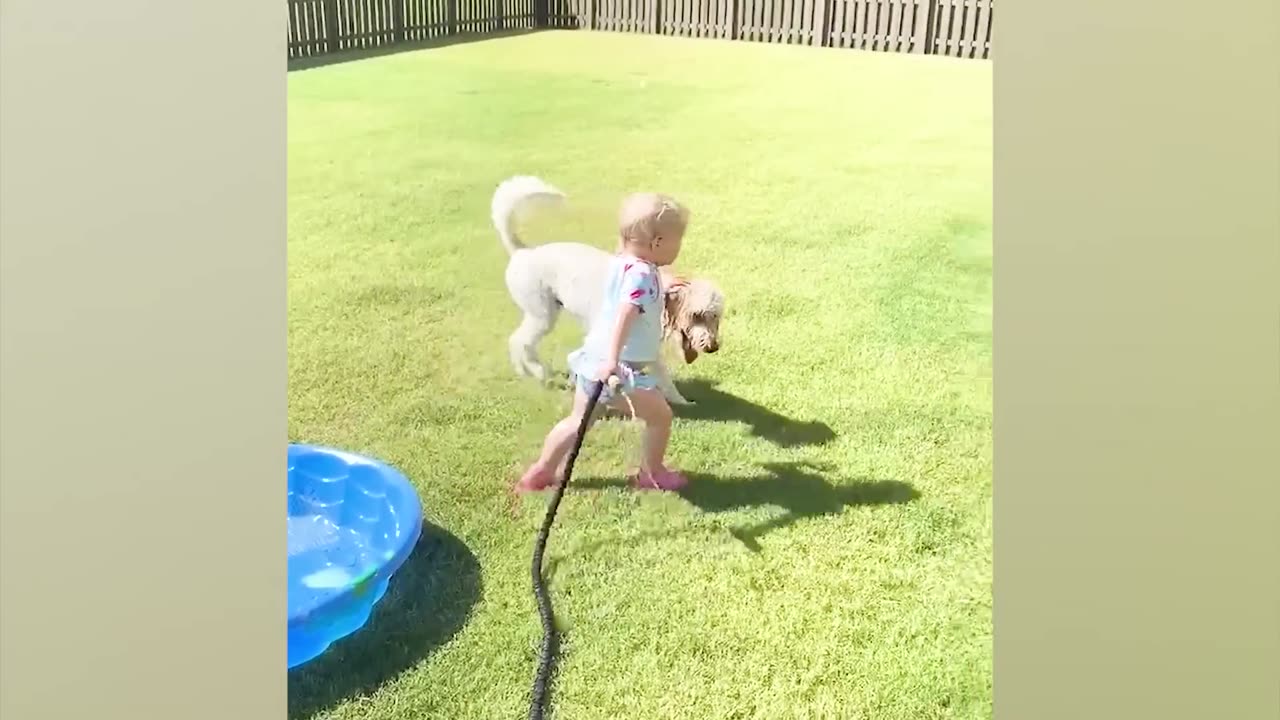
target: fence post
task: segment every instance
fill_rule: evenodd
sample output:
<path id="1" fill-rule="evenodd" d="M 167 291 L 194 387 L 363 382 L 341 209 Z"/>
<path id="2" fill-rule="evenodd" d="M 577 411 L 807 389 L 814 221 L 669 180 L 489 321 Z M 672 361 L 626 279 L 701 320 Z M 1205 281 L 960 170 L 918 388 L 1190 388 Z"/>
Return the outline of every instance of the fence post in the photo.
<path id="1" fill-rule="evenodd" d="M 406 0 L 392 0 L 392 23 L 393 39 L 395 43 L 403 43 L 405 40 L 405 25 L 404 20 Z"/>
<path id="2" fill-rule="evenodd" d="M 325 47 L 326 53 L 333 53 L 338 51 L 339 47 L 339 26 L 337 16 L 337 0 L 323 0 L 322 4 L 324 17 L 323 20 L 323 28 Z"/>
<path id="3" fill-rule="evenodd" d="M 447 35 L 454 36 L 458 34 L 457 19 L 457 0 L 447 0 L 446 9 L 446 15 Z"/>
<path id="4" fill-rule="evenodd" d="M 740 20 L 742 0 L 726 0 L 730 3 L 729 36 L 731 40 L 736 40 L 740 39 L 741 33 L 741 24 Z"/>
<path id="5" fill-rule="evenodd" d="M 543 29 L 549 27 L 549 0 L 534 0 L 534 26 L 538 29 Z"/>
<path id="6" fill-rule="evenodd" d="M 661 18 L 662 0 L 646 0 L 649 7 L 650 27 L 649 32 L 653 34 L 661 34 Z"/>

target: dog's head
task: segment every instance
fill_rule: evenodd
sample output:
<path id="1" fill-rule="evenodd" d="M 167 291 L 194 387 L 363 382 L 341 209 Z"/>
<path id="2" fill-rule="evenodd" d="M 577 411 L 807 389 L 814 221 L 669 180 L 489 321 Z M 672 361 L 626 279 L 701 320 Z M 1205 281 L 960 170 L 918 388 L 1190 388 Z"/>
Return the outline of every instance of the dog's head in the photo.
<path id="1" fill-rule="evenodd" d="M 663 330 L 666 337 L 678 339 L 686 363 L 692 363 L 700 353 L 716 353 L 720 347 L 720 326 L 724 310 L 724 298 L 719 289 L 709 281 L 699 278 L 685 278 L 677 275 L 664 273 L 663 283 L 664 293 Z"/>

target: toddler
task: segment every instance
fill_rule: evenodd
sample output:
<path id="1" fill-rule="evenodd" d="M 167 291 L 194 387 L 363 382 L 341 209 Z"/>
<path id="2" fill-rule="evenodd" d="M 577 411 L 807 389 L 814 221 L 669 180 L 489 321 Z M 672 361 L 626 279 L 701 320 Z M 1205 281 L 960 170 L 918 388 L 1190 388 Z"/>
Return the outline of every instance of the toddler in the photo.
<path id="1" fill-rule="evenodd" d="M 651 193 L 629 195 L 623 202 L 619 218 L 619 239 L 617 252 L 610 262 L 604 289 L 605 294 L 582 347 L 568 356 L 575 387 L 573 411 L 550 430 L 540 456 L 515 485 L 518 492 L 540 491 L 557 483 L 588 402 L 588 391 L 593 381 L 607 382 L 611 376 L 618 379 L 617 391 L 627 395 L 628 407 L 645 425 L 643 465 L 631 480 L 639 489 L 676 490 L 686 485 L 686 477 L 666 467 L 665 458 L 673 417 L 672 410 L 657 388 L 652 366 L 659 359 L 662 331 L 663 294 L 658 267 L 672 264 L 679 254 L 689 217 L 688 211 L 668 196 Z M 600 401 L 617 408 L 618 394 L 606 384 Z"/>

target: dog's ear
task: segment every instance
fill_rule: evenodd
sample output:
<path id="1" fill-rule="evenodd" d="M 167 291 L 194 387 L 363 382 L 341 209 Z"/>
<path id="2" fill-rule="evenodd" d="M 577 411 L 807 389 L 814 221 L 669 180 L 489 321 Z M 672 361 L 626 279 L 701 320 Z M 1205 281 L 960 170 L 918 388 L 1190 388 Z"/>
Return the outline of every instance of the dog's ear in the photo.
<path id="1" fill-rule="evenodd" d="M 687 293 L 687 284 L 677 278 L 663 278 L 663 309 L 661 321 L 663 334 L 669 337 L 672 333 L 681 331 L 685 320 L 683 316 L 683 308 Z"/>
<path id="2" fill-rule="evenodd" d="M 681 331 L 679 334 L 682 352 L 686 364 L 692 364 L 700 354 L 692 346 L 689 341 L 687 334 Z"/>
<path id="3" fill-rule="evenodd" d="M 690 342 L 688 334 L 689 317 L 685 306 L 688 299 L 688 283 L 679 277 L 672 277 L 669 282 L 664 282 L 664 298 L 662 319 L 663 333 L 665 337 L 675 336 L 679 341 L 681 351 L 686 364 L 692 363 L 697 357 L 698 353 Z"/>

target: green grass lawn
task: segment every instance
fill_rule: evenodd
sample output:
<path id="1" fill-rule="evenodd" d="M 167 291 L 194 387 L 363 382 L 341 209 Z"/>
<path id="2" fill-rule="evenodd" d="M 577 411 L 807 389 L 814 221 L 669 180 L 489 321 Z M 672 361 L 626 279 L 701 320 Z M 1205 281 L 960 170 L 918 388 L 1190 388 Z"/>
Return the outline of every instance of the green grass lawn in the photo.
<path id="1" fill-rule="evenodd" d="M 337 445 L 382 457 L 404 470 L 421 492 L 431 527 L 370 626 L 289 677 L 293 718 L 489 720 L 524 716 L 540 633 L 529 585 L 529 551 L 547 499 L 511 499 L 507 490 L 569 398 L 511 375 L 505 340 L 519 318 L 501 280 L 506 259 L 487 218 L 491 190 L 509 174 L 536 173 L 571 193 L 571 207 L 528 223 L 529 240 L 572 239 L 609 247 L 615 206 L 624 191 L 656 188 L 686 201 L 695 214 L 678 267 L 715 278 L 728 298 L 722 352 L 679 370 L 687 395 L 699 404 L 678 418 L 670 456 L 693 480 L 683 495 L 634 494 L 622 485 L 623 464 L 638 452 L 638 434 L 626 421 L 599 425 L 590 438 L 549 548 L 553 598 L 567 635 L 554 697 L 558 720 L 741 719 L 918 720 L 991 717 L 991 65 L 972 60 L 564 31 L 411 52 L 296 72 L 289 75 L 289 431 L 293 440 Z M 559 369 L 579 332 L 564 321 L 541 351 Z"/>

